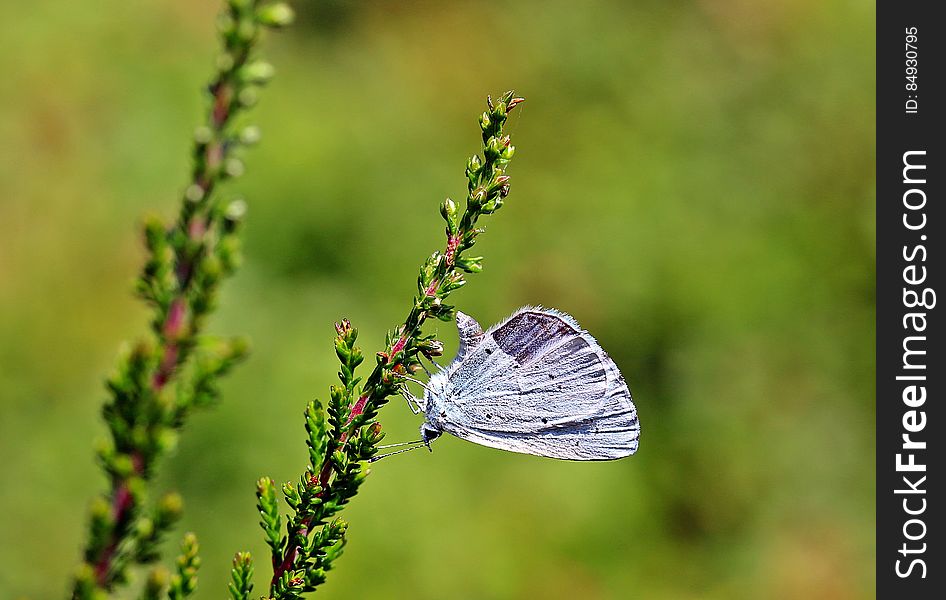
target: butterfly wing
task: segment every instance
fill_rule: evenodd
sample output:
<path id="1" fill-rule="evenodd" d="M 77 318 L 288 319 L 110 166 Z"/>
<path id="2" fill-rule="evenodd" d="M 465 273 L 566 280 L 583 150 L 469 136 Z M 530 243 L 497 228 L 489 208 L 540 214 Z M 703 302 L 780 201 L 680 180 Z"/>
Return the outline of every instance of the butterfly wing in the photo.
<path id="1" fill-rule="evenodd" d="M 606 460 L 620 458 L 635 453 L 638 443 L 639 423 L 630 392 L 617 367 L 591 335 L 581 329 L 572 317 L 550 309 L 526 307 L 488 331 L 476 345 L 466 348 L 465 355 L 448 377 L 446 398 L 437 426 L 458 437 L 500 449 L 570 460 Z"/>

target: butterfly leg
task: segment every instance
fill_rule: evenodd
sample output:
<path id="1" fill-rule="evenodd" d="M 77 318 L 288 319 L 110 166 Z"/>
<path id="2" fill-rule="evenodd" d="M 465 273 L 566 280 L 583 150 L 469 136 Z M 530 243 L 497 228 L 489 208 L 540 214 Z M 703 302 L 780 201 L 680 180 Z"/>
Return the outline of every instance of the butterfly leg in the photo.
<path id="1" fill-rule="evenodd" d="M 407 402 L 409 408 L 413 414 L 420 414 L 423 410 L 421 406 L 421 400 L 414 396 L 408 389 L 406 385 L 402 385 L 400 388 L 400 392 Z"/>

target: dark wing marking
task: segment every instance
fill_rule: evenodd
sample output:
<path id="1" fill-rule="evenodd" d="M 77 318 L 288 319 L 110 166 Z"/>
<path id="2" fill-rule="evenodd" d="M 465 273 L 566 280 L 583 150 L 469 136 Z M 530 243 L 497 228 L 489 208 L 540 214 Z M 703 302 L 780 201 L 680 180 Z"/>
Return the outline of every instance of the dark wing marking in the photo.
<path id="1" fill-rule="evenodd" d="M 489 333 L 501 350 L 513 357 L 522 365 L 527 364 L 543 353 L 548 346 L 556 344 L 579 333 L 578 329 L 558 315 L 534 310 L 526 310 L 518 313 Z"/>

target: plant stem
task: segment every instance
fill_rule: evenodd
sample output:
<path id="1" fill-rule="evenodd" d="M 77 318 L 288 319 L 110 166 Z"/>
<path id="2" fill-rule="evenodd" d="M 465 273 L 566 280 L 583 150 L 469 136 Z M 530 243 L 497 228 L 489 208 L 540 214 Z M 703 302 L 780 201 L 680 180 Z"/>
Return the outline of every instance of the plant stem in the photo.
<path id="1" fill-rule="evenodd" d="M 383 436 L 380 426 L 374 419 L 379 410 L 403 383 L 407 372 L 421 368 L 417 353 L 432 355 L 442 351 L 442 344 L 432 336 L 422 337 L 422 327 L 430 316 L 449 321 L 454 315 L 454 308 L 443 302 L 451 292 L 465 284 L 462 272 L 471 273 L 481 271 L 481 257 L 465 258 L 462 253 L 474 245 L 482 229 L 477 227 L 478 218 L 500 209 L 509 191 L 509 179 L 504 170 L 515 151 L 502 129 L 508 113 L 524 100 L 508 92 L 495 103 L 488 98 L 488 109 L 480 118 L 483 140 L 483 161 L 475 154 L 469 161 L 466 172 L 469 182 L 466 208 L 461 216 L 453 200 L 447 199 L 442 205 L 441 212 L 447 224 L 444 250 L 431 255 L 421 269 L 413 305 L 402 324 L 388 337 L 385 351 L 377 353 L 377 363 L 356 397 L 352 392 L 357 381 L 352 374 L 360 361 L 360 353 L 353 345 L 357 334 L 346 320 L 337 326 L 336 350 L 343 364 L 340 376 L 345 386 L 345 394 L 333 388 L 333 399 L 337 392 L 342 400 L 332 415 L 342 426 L 321 432 L 326 439 L 320 463 L 313 462 L 298 489 L 286 484 L 283 490 L 297 515 L 287 523 L 287 535 L 282 546 L 275 545 L 270 593 L 273 598 L 298 598 L 304 591 L 313 591 L 340 550 L 336 537 L 329 535 L 325 546 L 306 542 L 314 527 L 322 524 L 354 495 L 365 475 L 362 471 L 365 461 L 376 453 L 376 445 Z M 275 535 L 264 522 L 268 535 Z M 353 354 L 359 357 L 353 362 L 348 360 Z M 334 527 L 337 520 L 322 528 Z M 346 524 L 338 526 L 343 533 Z"/>
<path id="2" fill-rule="evenodd" d="M 99 449 L 99 459 L 109 478 L 109 491 L 93 500 L 83 564 L 75 578 L 73 598 L 101 598 L 126 580 L 128 564 L 157 561 L 160 538 L 181 515 L 181 498 L 170 493 L 147 514 L 147 487 L 157 460 L 167 452 L 190 410 L 211 403 L 219 397 L 218 379 L 246 354 L 246 344 L 239 340 L 217 340 L 203 334 L 205 319 L 213 309 L 221 280 L 235 270 L 239 257 L 239 227 L 244 211 L 242 201 L 223 205 L 214 192 L 220 183 L 243 171 L 236 154 L 253 136 L 235 128 L 234 117 L 254 103 L 256 91 L 271 75 L 272 67 L 252 57 L 263 29 L 288 24 L 292 11 L 283 4 L 263 4 L 262 0 L 227 0 L 220 22 L 221 47 L 216 74 L 211 84 L 207 121 L 195 134 L 192 153 L 195 164 L 175 221 L 169 228 L 160 219 L 150 219 L 144 228 L 149 257 L 138 281 L 138 295 L 154 309 L 151 325 L 153 340 L 140 343 L 118 361 L 118 371 L 107 381 L 111 397 L 102 410 L 112 438 Z M 196 559 L 196 541 L 189 545 Z"/>

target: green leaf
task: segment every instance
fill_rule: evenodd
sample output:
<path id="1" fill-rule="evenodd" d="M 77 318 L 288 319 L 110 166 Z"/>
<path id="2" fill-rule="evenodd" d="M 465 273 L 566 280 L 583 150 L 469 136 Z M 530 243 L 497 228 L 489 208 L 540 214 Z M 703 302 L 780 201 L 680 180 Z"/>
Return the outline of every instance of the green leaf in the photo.
<path id="1" fill-rule="evenodd" d="M 249 600 L 253 587 L 252 579 L 253 575 L 253 566 L 251 554 L 247 552 L 238 552 L 234 557 L 231 572 L 231 579 L 228 585 L 228 589 L 231 600 Z"/>

